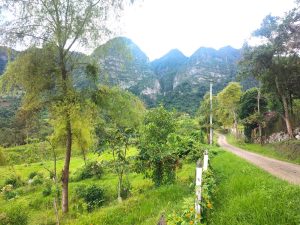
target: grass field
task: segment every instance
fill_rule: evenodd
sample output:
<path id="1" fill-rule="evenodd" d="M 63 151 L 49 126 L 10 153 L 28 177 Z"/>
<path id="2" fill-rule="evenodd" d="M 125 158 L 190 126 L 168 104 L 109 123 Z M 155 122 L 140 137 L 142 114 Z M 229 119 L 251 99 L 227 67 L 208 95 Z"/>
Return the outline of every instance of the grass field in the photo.
<path id="1" fill-rule="evenodd" d="M 132 172 L 128 173 L 128 178 L 132 186 L 132 196 L 122 202 L 121 204 L 116 201 L 117 193 L 117 175 L 109 171 L 105 171 L 103 176 L 99 179 L 93 178 L 76 182 L 74 181 L 70 182 L 70 214 L 62 220 L 62 224 L 123 224 L 156 224 L 162 213 L 169 213 L 181 209 L 181 201 L 187 197 L 193 196 L 193 189 L 189 186 L 193 180 L 195 167 L 194 163 L 184 163 L 182 168 L 177 172 L 177 183 L 173 185 L 169 185 L 158 188 L 154 188 L 152 181 L 148 179 L 144 179 L 143 175 Z M 43 185 L 35 186 L 26 185 L 16 189 L 18 197 L 8 201 L 1 196 L 0 201 L 0 225 L 1 223 L 1 212 L 16 207 L 22 208 L 27 212 L 29 217 L 28 224 L 55 224 L 55 216 L 53 206 L 53 196 L 45 197 L 42 195 Z M 91 213 L 78 209 L 77 200 L 74 191 L 79 185 L 90 185 L 92 184 L 99 186 L 104 189 L 107 200 L 103 207 L 97 209 Z M 53 162 L 49 161 L 45 162 L 17 165 L 12 168 L 7 166 L 0 168 L 1 177 L 0 180 L 0 186 L 3 185 L 5 179 L 11 176 L 13 171 L 21 176 L 22 180 L 27 181 L 30 173 L 34 171 L 43 173 L 46 177 L 48 173 L 45 167 L 51 169 Z M 73 157 L 71 163 L 71 175 L 79 168 L 83 166 L 84 162 L 81 157 Z M 101 161 L 104 160 L 111 160 L 112 156 L 107 151 L 100 156 L 89 153 L 89 159 Z M 128 151 L 128 156 L 136 155 L 137 151 L 134 147 Z M 58 171 L 61 171 L 63 161 L 59 159 L 58 164 Z"/>
<path id="2" fill-rule="evenodd" d="M 291 185 L 268 174 L 267 173 L 232 154 L 222 150 L 211 162 L 217 181 L 217 192 L 214 198 L 214 209 L 210 219 L 210 224 L 215 225 L 300 225 L 300 186 Z"/>
<path id="3" fill-rule="evenodd" d="M 281 160 L 298 164 L 300 164 L 300 141 L 298 140 L 293 140 L 279 143 L 262 145 L 253 143 L 246 143 L 241 140 L 237 140 L 234 136 L 229 134 L 230 135 L 226 135 L 228 143 L 246 150 L 253 152 L 270 157 Z"/>
<path id="4" fill-rule="evenodd" d="M 151 180 L 145 178 L 140 174 L 130 172 L 128 176 L 132 186 L 132 196 L 120 203 L 116 199 L 117 187 L 117 175 L 107 170 L 100 179 L 93 178 L 70 183 L 70 213 L 61 220 L 61 224 L 128 225 L 156 225 L 162 213 L 166 215 L 176 212 L 180 212 L 185 198 L 194 197 L 194 191 L 191 187 L 195 171 L 195 163 L 184 162 L 182 167 L 177 173 L 177 183 L 155 188 Z M 215 175 L 217 182 L 216 192 L 213 198 L 213 209 L 209 215 L 207 224 L 218 225 L 300 225 L 300 186 L 293 186 L 272 176 L 239 158 L 218 148 L 217 154 L 210 163 Z M 33 186 L 27 185 L 17 189 L 18 197 L 8 201 L 0 197 L 0 222 L 1 220 L 1 212 L 11 208 L 17 208 L 18 212 L 23 209 L 29 216 L 28 224 L 55 225 L 55 217 L 53 207 L 53 197 L 49 196 L 45 197 L 42 194 L 43 186 Z M 75 189 L 80 185 L 88 185 L 93 184 L 103 187 L 108 201 L 101 207 L 89 213 L 85 210 L 80 209 L 75 194 Z M 38 171 L 47 174 L 46 166 L 51 167 L 52 162 L 17 165 L 14 169 L 24 180 L 28 179 L 29 172 Z M 71 174 L 84 163 L 81 157 L 73 157 L 71 163 Z M 3 184 L 5 177 L 9 177 L 12 170 L 8 167 L 0 167 L 1 179 L 0 184 Z M 90 154 L 89 158 L 95 160 L 111 160 L 111 155 L 107 152 L 99 156 Z M 128 155 L 136 154 L 137 149 L 131 148 Z M 59 169 L 61 171 L 62 161 L 58 161 Z"/>

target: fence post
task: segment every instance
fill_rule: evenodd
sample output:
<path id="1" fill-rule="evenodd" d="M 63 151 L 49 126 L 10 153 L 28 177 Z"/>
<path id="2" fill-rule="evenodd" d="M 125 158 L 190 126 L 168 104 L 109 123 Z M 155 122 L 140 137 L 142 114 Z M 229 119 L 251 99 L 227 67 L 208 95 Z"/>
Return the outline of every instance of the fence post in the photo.
<path id="1" fill-rule="evenodd" d="M 201 208 L 200 204 L 201 200 L 201 191 L 202 175 L 202 171 L 203 171 L 201 167 L 201 162 L 202 161 L 198 160 L 196 170 L 196 195 L 195 208 L 196 218 L 200 218 Z"/>
<path id="2" fill-rule="evenodd" d="M 203 171 L 206 171 L 208 168 L 208 151 L 206 150 L 205 149 L 204 156 Z"/>

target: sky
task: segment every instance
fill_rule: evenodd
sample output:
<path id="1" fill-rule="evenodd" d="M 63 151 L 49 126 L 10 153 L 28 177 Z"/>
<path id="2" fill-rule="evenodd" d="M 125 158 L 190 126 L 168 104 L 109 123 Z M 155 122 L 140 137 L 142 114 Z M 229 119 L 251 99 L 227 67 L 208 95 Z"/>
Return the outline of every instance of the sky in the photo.
<path id="1" fill-rule="evenodd" d="M 241 48 L 244 42 L 250 38 L 252 32 L 260 27 L 261 22 L 266 15 L 271 14 L 277 16 L 283 16 L 285 12 L 291 9 L 294 5 L 294 0 L 143 0 L 136 3 L 124 12 L 122 35 L 126 36 L 134 42 L 146 53 L 150 60 L 158 58 L 162 56 L 172 49 L 176 48 L 183 52 L 186 56 L 190 56 L 200 47 L 212 47 L 216 49 L 230 45 L 236 48 Z"/>

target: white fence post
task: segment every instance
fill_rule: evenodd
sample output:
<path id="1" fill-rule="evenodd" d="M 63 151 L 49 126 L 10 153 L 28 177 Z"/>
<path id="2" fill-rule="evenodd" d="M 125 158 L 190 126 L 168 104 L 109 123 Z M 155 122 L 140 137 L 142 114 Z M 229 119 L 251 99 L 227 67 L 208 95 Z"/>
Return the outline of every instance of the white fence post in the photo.
<path id="1" fill-rule="evenodd" d="M 206 171 L 208 168 L 208 152 L 209 151 L 205 150 L 204 156 L 203 171 Z"/>
<path id="2" fill-rule="evenodd" d="M 201 197 L 201 191 L 202 175 L 202 171 L 203 171 L 201 167 L 201 165 L 198 161 L 196 169 L 196 194 L 195 209 L 196 217 L 197 219 L 199 214 L 200 216 L 201 210 L 201 205 L 200 207 Z"/>

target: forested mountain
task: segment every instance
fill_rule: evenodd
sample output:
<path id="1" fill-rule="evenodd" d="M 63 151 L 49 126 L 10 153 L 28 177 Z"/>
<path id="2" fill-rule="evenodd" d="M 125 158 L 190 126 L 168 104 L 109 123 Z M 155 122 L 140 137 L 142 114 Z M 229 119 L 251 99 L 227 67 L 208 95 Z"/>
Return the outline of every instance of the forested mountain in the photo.
<path id="1" fill-rule="evenodd" d="M 229 82 L 236 79 L 237 63 L 240 57 L 240 51 L 229 46 L 218 50 L 210 48 L 199 48 L 191 57 L 187 58 L 177 50 L 172 51 L 162 58 L 152 62 L 153 67 L 157 75 L 160 79 L 161 86 L 164 87 L 160 100 L 164 103 L 167 108 L 175 108 L 180 111 L 186 111 L 184 112 L 194 113 L 198 107 L 200 101 L 209 88 L 209 79 L 212 79 L 214 83 L 214 92 L 221 90 Z"/>
<path id="2" fill-rule="evenodd" d="M 117 86 L 130 91 L 142 98 L 148 106 L 152 107 L 161 103 L 170 109 L 174 108 L 180 111 L 191 113 L 195 113 L 200 101 L 204 95 L 209 89 L 209 79 L 212 79 L 214 83 L 214 94 L 225 87 L 227 83 L 236 79 L 237 67 L 237 63 L 241 56 L 240 50 L 235 49 L 229 46 L 216 50 L 212 48 L 199 48 L 191 57 L 187 57 L 177 49 L 172 50 L 162 57 L 151 62 L 146 55 L 138 46 L 129 39 L 124 37 L 117 37 L 96 48 L 90 56 L 85 55 L 81 53 L 75 53 L 77 60 L 85 61 L 94 61 L 99 68 L 99 83 L 113 86 Z M 81 72 L 83 68 L 80 68 L 75 71 L 74 80 L 75 86 L 79 87 L 84 86 L 88 82 Z M 0 52 L 0 73 L 2 73 L 7 62 L 7 49 L 1 47 Z"/>

